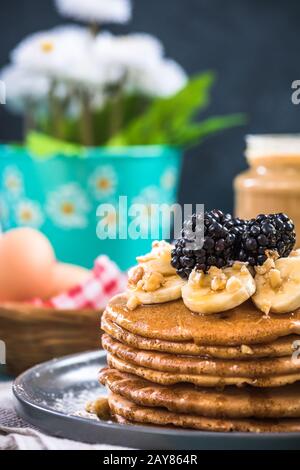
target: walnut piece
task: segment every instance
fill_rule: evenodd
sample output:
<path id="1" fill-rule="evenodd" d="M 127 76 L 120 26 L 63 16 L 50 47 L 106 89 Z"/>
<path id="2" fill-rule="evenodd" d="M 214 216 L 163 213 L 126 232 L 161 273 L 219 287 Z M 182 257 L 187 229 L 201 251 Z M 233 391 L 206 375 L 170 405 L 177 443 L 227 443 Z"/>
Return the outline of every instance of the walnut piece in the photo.
<path id="1" fill-rule="evenodd" d="M 281 286 L 282 282 L 281 274 L 279 270 L 277 269 L 271 269 L 269 273 L 269 281 L 272 288 L 275 289 Z"/>
<path id="2" fill-rule="evenodd" d="M 100 397 L 100 398 L 93 402 L 89 402 L 86 406 L 86 410 L 88 413 L 95 414 L 97 415 L 99 419 L 107 421 L 111 420 L 111 413 L 107 397 Z"/>
<path id="3" fill-rule="evenodd" d="M 128 283 L 131 285 L 137 285 L 140 280 L 142 280 L 142 279 L 144 275 L 144 269 L 142 266 L 138 266 L 132 270 L 131 271 L 129 275 Z"/>
<path id="4" fill-rule="evenodd" d="M 132 295 L 128 298 L 127 304 L 126 305 L 128 309 L 133 311 L 134 310 L 142 303 L 140 301 L 136 296 Z"/>
<path id="5" fill-rule="evenodd" d="M 270 271 L 270 270 L 275 268 L 275 264 L 274 259 L 270 257 L 270 258 L 267 259 L 262 266 L 257 266 L 256 265 L 255 270 L 258 274 L 263 275 Z"/>
<path id="6" fill-rule="evenodd" d="M 211 288 L 213 291 L 217 291 L 225 289 L 227 280 L 225 273 L 221 276 L 214 276 L 211 282 Z"/>
<path id="7" fill-rule="evenodd" d="M 190 285 L 196 288 L 201 286 L 205 276 L 203 272 L 204 271 L 201 271 L 193 270 L 190 275 L 188 281 L 189 285 Z"/>
<path id="8" fill-rule="evenodd" d="M 165 281 L 165 279 L 163 275 L 158 272 L 151 272 L 145 274 L 142 281 L 143 282 L 142 289 L 147 292 L 152 292 L 157 290 L 162 286 L 164 285 Z"/>

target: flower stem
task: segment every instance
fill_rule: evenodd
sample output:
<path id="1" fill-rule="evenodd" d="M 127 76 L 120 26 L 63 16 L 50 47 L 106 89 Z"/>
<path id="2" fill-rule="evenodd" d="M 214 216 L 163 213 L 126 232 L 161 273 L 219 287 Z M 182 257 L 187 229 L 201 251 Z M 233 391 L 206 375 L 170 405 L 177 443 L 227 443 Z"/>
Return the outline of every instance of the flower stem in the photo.
<path id="1" fill-rule="evenodd" d="M 82 144 L 86 146 L 94 146 L 93 123 L 93 119 L 90 104 L 90 98 L 88 92 L 82 90 L 80 93 L 81 109 L 80 124 L 81 136 Z"/>
<path id="2" fill-rule="evenodd" d="M 34 114 L 34 107 L 32 102 L 28 101 L 26 104 L 23 122 L 23 134 L 25 142 L 28 135 L 31 131 L 35 129 L 35 124 L 36 126 Z"/>
<path id="3" fill-rule="evenodd" d="M 111 103 L 110 126 L 110 136 L 111 138 L 119 132 L 122 128 L 124 117 L 124 113 L 123 104 L 124 106 L 123 97 L 123 89 L 125 82 L 126 76 L 124 76 L 115 89 L 112 95 Z"/>
<path id="4" fill-rule="evenodd" d="M 58 139 L 64 139 L 63 120 L 63 111 L 61 107 L 60 103 L 55 94 L 56 85 L 57 85 L 56 81 L 53 81 L 49 92 L 49 106 L 50 120 L 52 131 L 53 136 Z"/>

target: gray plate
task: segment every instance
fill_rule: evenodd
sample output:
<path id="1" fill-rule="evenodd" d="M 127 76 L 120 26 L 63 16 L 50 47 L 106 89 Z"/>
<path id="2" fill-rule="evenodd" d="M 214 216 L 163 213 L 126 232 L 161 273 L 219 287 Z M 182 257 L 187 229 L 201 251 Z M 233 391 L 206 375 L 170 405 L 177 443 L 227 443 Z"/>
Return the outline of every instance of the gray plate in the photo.
<path id="1" fill-rule="evenodd" d="M 88 352 L 51 361 L 34 367 L 17 378 L 13 387 L 16 410 L 26 421 L 47 433 L 57 436 L 90 443 L 104 443 L 142 449 L 178 449 L 193 450 L 226 449 L 230 450 L 237 449 L 300 449 L 300 433 L 278 434 L 272 433 L 260 434 L 238 433 L 214 433 L 164 428 L 150 426 L 120 425 L 112 423 L 103 422 L 85 416 L 83 411 L 87 401 L 95 399 L 101 394 L 106 394 L 106 390 L 97 383 L 97 375 L 99 370 L 106 362 L 105 353 L 99 352 Z"/>

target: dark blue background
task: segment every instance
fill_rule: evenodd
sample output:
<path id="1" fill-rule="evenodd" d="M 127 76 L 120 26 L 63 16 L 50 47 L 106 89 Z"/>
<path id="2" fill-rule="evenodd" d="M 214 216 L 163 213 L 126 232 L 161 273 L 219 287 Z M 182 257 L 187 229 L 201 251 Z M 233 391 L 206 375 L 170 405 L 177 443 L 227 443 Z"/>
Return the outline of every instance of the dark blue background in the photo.
<path id="1" fill-rule="evenodd" d="M 299 28 L 300 4 L 297 0 L 135 0 L 134 17 L 130 25 L 111 28 L 115 31 L 145 31 L 158 36 L 166 46 L 167 54 L 181 63 L 190 74 L 207 69 L 216 70 L 218 77 L 218 82 L 214 90 L 210 113 L 222 114 L 243 111 L 249 115 L 249 122 L 247 126 L 228 131 L 208 140 L 200 147 L 187 154 L 185 162 L 180 198 L 182 202 L 204 203 L 210 208 L 217 206 L 230 211 L 233 203 L 232 180 L 246 165 L 243 155 L 245 134 L 252 132 L 298 132 L 300 127 L 300 107 L 291 104 L 291 81 L 300 78 L 300 32 Z M 26 35 L 34 31 L 48 28 L 67 21 L 56 14 L 53 0 L 2 0 L 0 16 L 0 66 L 8 61 L 9 51 Z M 21 136 L 21 120 L 6 113 L 4 107 L 0 107 L 0 140 L 15 139 Z"/>

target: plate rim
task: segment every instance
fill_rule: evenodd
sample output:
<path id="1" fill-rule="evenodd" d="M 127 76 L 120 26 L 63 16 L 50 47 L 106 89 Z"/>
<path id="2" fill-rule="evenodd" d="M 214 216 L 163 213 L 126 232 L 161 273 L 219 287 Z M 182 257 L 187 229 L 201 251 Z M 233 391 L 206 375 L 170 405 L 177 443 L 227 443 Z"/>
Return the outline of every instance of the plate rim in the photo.
<path id="1" fill-rule="evenodd" d="M 54 410 L 47 406 L 39 404 L 25 397 L 26 389 L 22 383 L 31 375 L 47 369 L 52 365 L 74 360 L 79 359 L 75 362 L 84 362 L 84 358 L 89 357 L 91 361 L 93 358 L 102 359 L 106 358 L 106 351 L 98 351 L 90 351 L 64 356 L 47 361 L 37 365 L 27 370 L 18 376 L 13 382 L 12 388 L 15 404 L 20 404 L 25 407 L 43 414 L 50 415 L 56 418 L 62 419 L 70 423 L 74 422 L 89 423 L 93 427 L 108 429 L 117 431 L 136 432 L 142 432 L 145 434 L 171 436 L 196 437 L 203 438 L 207 437 L 219 439 L 232 440 L 236 439 L 254 441 L 258 439 L 261 441 L 273 439 L 278 439 L 283 440 L 293 438 L 300 438 L 300 432 L 287 432 L 283 433 L 277 432 L 264 432 L 260 433 L 248 432 L 227 432 L 205 431 L 177 428 L 179 429 L 166 428 L 153 425 L 133 424 L 122 424 L 97 420 L 92 420 L 79 416 L 67 414 L 57 410 Z"/>

